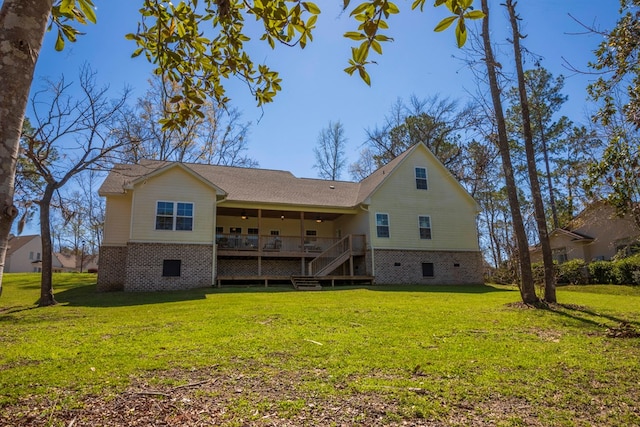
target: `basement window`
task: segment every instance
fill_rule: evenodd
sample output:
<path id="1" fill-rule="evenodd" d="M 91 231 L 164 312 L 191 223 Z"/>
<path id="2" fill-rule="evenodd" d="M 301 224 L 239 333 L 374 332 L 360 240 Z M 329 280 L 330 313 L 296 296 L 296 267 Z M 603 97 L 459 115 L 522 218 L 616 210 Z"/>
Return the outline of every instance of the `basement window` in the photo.
<path id="1" fill-rule="evenodd" d="M 181 260 L 163 260 L 163 270 L 162 277 L 179 277 L 181 274 Z"/>
<path id="2" fill-rule="evenodd" d="M 422 263 L 422 273 L 423 277 L 434 277 L 434 264 L 432 263 Z"/>

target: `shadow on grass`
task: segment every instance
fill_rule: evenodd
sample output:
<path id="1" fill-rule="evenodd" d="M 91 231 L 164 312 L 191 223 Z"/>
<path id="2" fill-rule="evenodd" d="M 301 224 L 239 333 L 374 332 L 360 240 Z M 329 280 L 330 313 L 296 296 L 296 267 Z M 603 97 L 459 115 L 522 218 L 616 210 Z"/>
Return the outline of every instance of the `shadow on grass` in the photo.
<path id="1" fill-rule="evenodd" d="M 633 321 L 610 315 L 599 313 L 587 307 L 568 304 L 553 304 L 542 308 L 556 314 L 594 326 L 602 327 L 606 327 L 604 319 L 619 324 L 630 324 L 640 328 L 640 321 Z"/>
<path id="2" fill-rule="evenodd" d="M 374 291 L 393 292 L 413 292 L 436 293 L 470 294 L 481 294 L 499 292 L 516 292 L 519 290 L 515 287 L 511 288 L 502 287 L 498 287 L 491 285 L 486 284 L 482 285 L 383 285 L 366 287 L 366 288 Z"/>
<path id="3" fill-rule="evenodd" d="M 69 288 L 55 293 L 55 298 L 58 303 L 70 306 L 99 307 L 115 307 L 170 303 L 203 299 L 218 294 L 267 293 L 302 293 L 291 286 L 283 285 L 275 285 L 270 287 L 241 285 L 218 288 L 212 287 L 197 288 L 188 290 L 148 292 L 97 292 L 95 284 Z M 324 287 L 321 292 L 331 292 L 353 290 L 366 290 L 376 292 L 408 292 L 481 294 L 493 292 L 513 292 L 513 290 L 499 288 L 487 285 L 466 286 L 456 285 L 427 286 L 418 285 L 377 286 L 346 286 Z"/>

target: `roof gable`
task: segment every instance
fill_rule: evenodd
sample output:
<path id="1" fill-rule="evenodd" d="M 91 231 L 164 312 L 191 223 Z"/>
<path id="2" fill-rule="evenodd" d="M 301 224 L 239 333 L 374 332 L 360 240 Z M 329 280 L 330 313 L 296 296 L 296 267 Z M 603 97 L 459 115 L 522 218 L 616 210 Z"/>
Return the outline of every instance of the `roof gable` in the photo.
<path id="1" fill-rule="evenodd" d="M 136 184 L 164 173 L 175 168 L 179 168 L 212 188 L 228 202 L 307 206 L 311 207 L 344 208 L 352 209 L 367 201 L 383 184 L 407 159 L 417 155 L 427 156 L 432 164 L 463 194 L 465 198 L 479 210 L 477 203 L 454 177 L 422 142 L 411 147 L 385 165 L 379 168 L 361 182 L 337 181 L 296 177 L 287 171 L 200 164 L 190 164 L 148 160 L 135 165 L 121 164 L 115 165 L 100 188 L 99 194 L 103 196 L 120 194 L 133 189 Z"/>
<path id="2" fill-rule="evenodd" d="M 443 174 L 452 185 L 462 193 L 464 198 L 470 203 L 474 205 L 478 212 L 480 208 L 476 201 L 434 154 L 429 149 L 424 143 L 421 142 L 414 145 L 385 165 L 381 167 L 361 182 L 361 187 L 358 199 L 359 203 L 364 203 L 368 199 L 384 184 L 395 171 L 402 167 L 405 162 L 421 153 L 427 157 L 437 168 L 439 173 Z"/>
<path id="3" fill-rule="evenodd" d="M 26 235 L 24 236 L 14 236 L 9 239 L 7 253 L 6 251 L 6 256 L 10 256 L 18 250 L 36 238 L 40 238 L 40 235 Z"/>

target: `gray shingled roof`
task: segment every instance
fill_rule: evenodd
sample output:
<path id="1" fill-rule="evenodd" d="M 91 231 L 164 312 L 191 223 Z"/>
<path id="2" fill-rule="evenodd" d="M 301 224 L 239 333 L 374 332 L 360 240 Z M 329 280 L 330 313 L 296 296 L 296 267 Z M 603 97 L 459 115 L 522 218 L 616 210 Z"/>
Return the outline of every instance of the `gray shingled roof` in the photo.
<path id="1" fill-rule="evenodd" d="M 40 235 L 26 235 L 22 236 L 13 236 L 9 239 L 7 251 L 6 256 L 8 256 L 12 254 L 20 248 L 28 243 L 35 238 L 40 238 Z"/>
<path id="2" fill-rule="evenodd" d="M 241 202 L 282 204 L 345 208 L 351 208 L 358 204 L 360 184 L 353 182 L 298 178 L 289 172 L 283 171 L 198 164 L 182 164 L 204 179 L 227 193 L 226 200 Z M 138 165 L 115 165 L 98 191 L 102 195 L 123 193 L 125 187 L 135 181 L 163 167 L 168 166 L 170 162 L 146 161 Z"/>

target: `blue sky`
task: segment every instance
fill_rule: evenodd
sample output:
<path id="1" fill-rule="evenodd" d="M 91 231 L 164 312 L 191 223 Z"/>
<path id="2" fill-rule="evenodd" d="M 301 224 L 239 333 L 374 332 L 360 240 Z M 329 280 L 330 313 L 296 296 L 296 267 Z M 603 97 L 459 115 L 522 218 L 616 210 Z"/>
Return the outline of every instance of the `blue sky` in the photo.
<path id="1" fill-rule="evenodd" d="M 260 110 L 245 87 L 235 81 L 230 82 L 227 90 L 233 105 L 243 113 L 243 119 L 252 123 L 249 139 L 249 156 L 258 161 L 262 168 L 288 170 L 300 177 L 316 177 L 313 150 L 319 133 L 331 121 L 341 121 L 346 131 L 348 163 L 355 161 L 366 136 L 365 130 L 379 126 L 397 98 L 407 100 L 412 94 L 422 99 L 434 95 L 466 101 L 476 90 L 476 83 L 463 60 L 465 53 L 456 48 L 452 31 L 435 34 L 432 30 L 445 11 L 427 6 L 423 13 L 410 10 L 411 1 L 397 0 L 402 13 L 391 18 L 389 34 L 396 41 L 383 45 L 385 55 L 375 58 L 379 64 L 370 66 L 371 87 L 344 72 L 350 52 L 350 43 L 341 36 L 344 32 L 355 28 L 355 22 L 340 14 L 341 0 L 317 2 L 323 10 L 313 42 L 303 50 L 281 46 L 273 50 L 256 39 L 251 48 L 254 61 L 263 61 L 281 73 L 283 90 L 272 103 Z M 619 2 L 615 0 L 535 0 L 518 2 L 524 33 L 528 35 L 522 45 L 544 58 L 540 63 L 555 75 L 565 74 L 565 92 L 569 97 L 563 113 L 576 122 L 586 121 L 585 87 L 594 76 L 577 74 L 565 68 L 566 62 L 585 71 L 601 38 L 594 35 L 576 35 L 585 31 L 568 14 L 585 23 L 604 29 L 612 27 L 618 15 Z M 99 82 L 110 85 L 114 97 L 125 85 L 132 86 L 136 97 L 145 93 L 152 68 L 143 57 L 133 59 L 129 56 L 135 48 L 134 43 L 124 39 L 124 35 L 135 30 L 139 15 L 137 10 L 142 1 L 121 0 L 96 1 L 98 24 L 81 28 L 86 34 L 60 52 L 54 51 L 55 33 L 48 34 L 37 65 L 33 88 L 40 87 L 42 77 L 56 78 L 63 74 L 69 79 L 75 79 L 80 65 L 86 62 L 98 71 Z M 493 11 L 492 22 L 495 42 L 504 42 L 509 26 L 499 1 L 489 0 Z M 509 58 L 503 56 L 499 60 L 509 68 Z M 341 179 L 350 179 L 346 170 Z"/>

